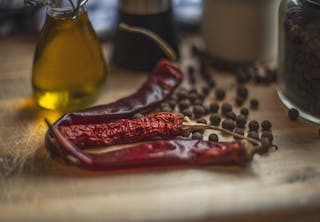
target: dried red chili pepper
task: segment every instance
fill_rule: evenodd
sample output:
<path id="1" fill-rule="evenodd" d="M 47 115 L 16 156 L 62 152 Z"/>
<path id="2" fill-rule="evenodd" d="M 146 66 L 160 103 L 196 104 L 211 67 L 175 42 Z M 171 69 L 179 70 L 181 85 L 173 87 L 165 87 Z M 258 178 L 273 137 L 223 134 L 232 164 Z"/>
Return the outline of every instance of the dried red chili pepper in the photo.
<path id="1" fill-rule="evenodd" d="M 59 132 L 60 130 L 63 136 L 78 146 L 84 146 L 103 145 L 105 146 L 119 144 L 124 144 L 142 141 L 151 139 L 155 137 L 161 137 L 165 139 L 175 138 L 176 136 L 189 135 L 189 133 L 195 130 L 209 129 L 213 129 L 225 132 L 229 134 L 239 136 L 239 135 L 225 129 L 215 126 L 204 124 L 194 123 L 185 117 L 171 113 L 162 112 L 160 113 L 156 113 L 140 119 L 124 119 L 106 124 L 97 124 L 62 126 L 58 126 Z M 260 143 L 253 139 L 242 136 L 243 139 L 246 139 L 254 143 Z"/>
<path id="2" fill-rule="evenodd" d="M 124 119 L 106 124 L 75 125 L 67 126 L 57 126 L 62 135 L 78 146 L 109 145 L 132 143 L 139 141 L 152 139 L 159 136 L 166 139 L 171 139 L 183 134 L 182 124 L 185 117 L 169 113 L 158 113 L 139 119 Z"/>
<path id="3" fill-rule="evenodd" d="M 93 170 L 102 170 L 126 168 L 171 165 L 187 165 L 192 166 L 196 165 L 219 164 L 219 165 L 234 164 L 242 165 L 250 162 L 253 156 L 260 149 L 240 140 L 233 142 L 225 142 L 216 143 L 208 141 L 192 140 L 181 140 L 159 141 L 143 144 L 103 153 L 88 153 L 82 150 L 65 138 L 56 127 L 47 122 L 50 130 L 54 137 L 50 139 L 48 147 L 54 158 L 72 165 Z M 55 138 L 55 143 L 53 138 Z"/>
<path id="4" fill-rule="evenodd" d="M 148 79 L 140 88 L 137 92 L 127 97 L 118 100 L 112 103 L 93 107 L 79 111 L 66 114 L 54 124 L 57 125 L 88 124 L 107 122 L 113 121 L 117 119 L 128 118 L 139 112 L 143 113 L 147 113 L 156 108 L 156 106 L 168 98 L 174 91 L 181 82 L 183 78 L 183 73 L 176 65 L 166 60 L 161 60 L 150 75 Z"/>

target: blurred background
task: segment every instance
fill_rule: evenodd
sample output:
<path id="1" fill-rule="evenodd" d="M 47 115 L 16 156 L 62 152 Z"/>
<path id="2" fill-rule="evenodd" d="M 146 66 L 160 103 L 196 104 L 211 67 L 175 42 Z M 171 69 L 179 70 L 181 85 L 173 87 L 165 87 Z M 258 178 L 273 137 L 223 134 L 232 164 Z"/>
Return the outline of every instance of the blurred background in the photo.
<path id="1" fill-rule="evenodd" d="M 45 19 L 45 9 L 24 6 L 23 0 L 0 0 L 0 38 L 12 35 L 23 34 L 35 34 L 40 31 Z M 88 13 L 95 30 L 100 38 L 105 40 L 112 35 L 117 17 L 118 0 L 90 0 L 87 4 Z M 174 13 L 174 17 L 179 29 L 187 31 L 196 31 L 199 29 L 202 12 L 202 0 L 174 0 L 173 3 Z"/>

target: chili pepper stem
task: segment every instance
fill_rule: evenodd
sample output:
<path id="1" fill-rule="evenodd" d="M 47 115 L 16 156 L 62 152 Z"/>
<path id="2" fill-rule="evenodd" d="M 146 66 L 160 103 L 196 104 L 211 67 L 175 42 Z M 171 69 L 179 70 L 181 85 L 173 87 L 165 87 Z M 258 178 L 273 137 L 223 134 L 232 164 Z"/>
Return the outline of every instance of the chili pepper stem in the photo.
<path id="1" fill-rule="evenodd" d="M 177 56 L 173 49 L 161 38 L 155 33 L 147 29 L 140 27 L 134 26 L 130 26 L 124 23 L 120 23 L 119 26 L 120 29 L 123 30 L 130 32 L 137 33 L 144 35 L 148 37 L 159 46 L 168 57 L 168 58 L 174 62 L 178 61 L 177 60 Z"/>
<path id="2" fill-rule="evenodd" d="M 262 146 L 262 143 L 259 141 L 255 139 L 247 137 L 242 135 L 217 126 L 205 124 L 197 123 L 192 122 L 189 117 L 185 117 L 184 120 L 183 125 L 183 129 L 184 131 L 189 133 L 195 130 L 208 129 L 210 129 L 222 132 L 245 140 L 255 144 L 258 146 Z"/>

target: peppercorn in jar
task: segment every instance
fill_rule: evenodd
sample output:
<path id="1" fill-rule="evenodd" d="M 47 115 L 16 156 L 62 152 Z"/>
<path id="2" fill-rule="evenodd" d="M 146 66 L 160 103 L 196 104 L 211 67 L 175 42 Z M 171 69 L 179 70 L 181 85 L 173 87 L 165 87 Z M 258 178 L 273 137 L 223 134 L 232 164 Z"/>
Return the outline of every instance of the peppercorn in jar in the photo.
<path id="1" fill-rule="evenodd" d="M 279 16 L 279 50 L 278 63 L 279 67 L 278 84 L 278 94 L 283 103 L 289 108 L 295 108 L 300 111 L 302 117 L 313 122 L 320 123 L 320 0 L 283 0 L 280 7 Z"/>

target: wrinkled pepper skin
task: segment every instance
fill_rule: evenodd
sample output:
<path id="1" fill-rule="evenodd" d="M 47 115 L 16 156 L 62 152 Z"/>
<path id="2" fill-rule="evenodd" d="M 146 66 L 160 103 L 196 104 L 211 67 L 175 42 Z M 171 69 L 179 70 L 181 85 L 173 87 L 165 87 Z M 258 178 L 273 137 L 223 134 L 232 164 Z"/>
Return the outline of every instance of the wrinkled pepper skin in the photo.
<path id="1" fill-rule="evenodd" d="M 170 113 L 156 113 L 140 119 L 122 119 L 111 123 L 99 124 L 92 124 L 84 125 L 84 124 L 65 126 L 58 126 L 58 129 L 66 139 L 70 140 L 71 142 L 80 147 L 89 146 L 107 146 L 119 144 L 126 144 L 143 141 L 150 140 L 156 137 L 160 137 L 164 139 L 171 139 L 184 134 L 182 127 L 184 117 Z"/>

